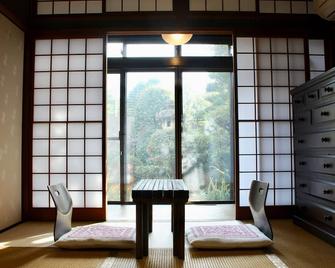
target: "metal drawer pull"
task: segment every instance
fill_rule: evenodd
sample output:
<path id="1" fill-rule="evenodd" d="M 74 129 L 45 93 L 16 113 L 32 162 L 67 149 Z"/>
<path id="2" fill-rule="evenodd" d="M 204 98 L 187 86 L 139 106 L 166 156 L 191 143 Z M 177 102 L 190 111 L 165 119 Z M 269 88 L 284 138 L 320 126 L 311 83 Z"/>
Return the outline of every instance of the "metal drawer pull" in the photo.
<path id="1" fill-rule="evenodd" d="M 333 88 L 331 87 L 327 87 L 323 90 L 326 92 L 333 92 Z"/>
<path id="2" fill-rule="evenodd" d="M 298 121 L 304 122 L 305 120 L 305 118 L 298 118 Z"/>
<path id="3" fill-rule="evenodd" d="M 324 166 L 322 167 L 327 168 L 332 168 L 333 165 L 330 163 L 326 163 L 322 165 Z"/>
<path id="4" fill-rule="evenodd" d="M 304 188 L 308 185 L 304 183 L 302 183 L 298 185 L 302 188 Z"/>
<path id="5" fill-rule="evenodd" d="M 308 98 L 313 99 L 316 97 L 314 94 L 310 94 L 312 95 L 308 95 Z"/>
<path id="6" fill-rule="evenodd" d="M 328 137 L 322 137 L 321 140 L 321 142 L 325 143 L 330 142 L 330 138 Z"/>
<path id="7" fill-rule="evenodd" d="M 297 100 L 293 101 L 297 104 L 299 104 L 303 102 L 300 100 Z"/>
<path id="8" fill-rule="evenodd" d="M 327 111 L 323 111 L 319 114 L 322 116 L 329 116 L 329 112 Z"/>
<path id="9" fill-rule="evenodd" d="M 323 189 L 323 194 L 332 194 L 333 192 L 333 190 L 331 189 L 325 189 L 324 191 Z"/>
<path id="10" fill-rule="evenodd" d="M 306 165 L 306 162 L 304 161 L 300 161 L 299 164 L 301 166 Z"/>
<path id="11" fill-rule="evenodd" d="M 304 140 L 301 139 L 301 140 L 296 141 L 300 144 L 304 143 Z"/>
<path id="12" fill-rule="evenodd" d="M 332 216 L 330 215 L 325 215 L 324 218 L 325 221 L 332 221 Z"/>

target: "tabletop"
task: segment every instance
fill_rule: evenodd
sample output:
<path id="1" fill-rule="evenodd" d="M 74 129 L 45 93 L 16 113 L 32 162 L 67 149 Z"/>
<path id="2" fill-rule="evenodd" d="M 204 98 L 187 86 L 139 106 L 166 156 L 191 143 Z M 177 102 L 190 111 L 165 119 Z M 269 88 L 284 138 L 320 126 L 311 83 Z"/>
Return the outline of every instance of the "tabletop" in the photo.
<path id="1" fill-rule="evenodd" d="M 183 180 L 177 179 L 142 179 L 133 187 L 132 192 L 132 196 L 134 200 L 138 199 L 149 198 L 157 200 L 172 199 L 189 198 L 189 192 Z"/>

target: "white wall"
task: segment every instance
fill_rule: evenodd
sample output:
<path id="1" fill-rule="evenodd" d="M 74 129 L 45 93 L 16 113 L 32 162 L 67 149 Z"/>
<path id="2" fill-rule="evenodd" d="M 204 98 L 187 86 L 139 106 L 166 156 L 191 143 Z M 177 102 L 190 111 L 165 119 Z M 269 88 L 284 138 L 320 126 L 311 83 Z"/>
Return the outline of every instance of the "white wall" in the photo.
<path id="1" fill-rule="evenodd" d="M 21 149 L 22 117 L 22 96 L 23 74 L 24 38 L 24 33 L 16 26 L 4 16 L 0 13 L 0 107 L 0 230 L 18 222 L 21 220 Z"/>

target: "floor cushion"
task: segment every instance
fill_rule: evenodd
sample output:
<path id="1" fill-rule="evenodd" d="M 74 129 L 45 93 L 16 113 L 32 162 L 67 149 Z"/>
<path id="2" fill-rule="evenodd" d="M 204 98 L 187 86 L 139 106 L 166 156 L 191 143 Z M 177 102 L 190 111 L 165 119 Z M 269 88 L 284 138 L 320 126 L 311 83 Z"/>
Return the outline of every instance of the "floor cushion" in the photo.
<path id="1" fill-rule="evenodd" d="M 267 237 L 255 226 L 251 224 L 223 224 L 221 225 L 195 226 L 188 229 L 186 233 L 187 239 L 191 246 L 196 248 L 221 249 L 248 248 L 257 248 L 270 246 L 274 242 Z"/>
<path id="2" fill-rule="evenodd" d="M 121 249 L 130 248 L 134 248 L 136 244 L 136 235 L 135 228 L 125 227 L 119 227 L 111 226 L 107 224 L 94 224 L 90 225 L 75 227 L 69 232 L 60 237 L 61 238 L 53 244 L 62 248 L 76 249 L 85 248 L 117 248 Z"/>

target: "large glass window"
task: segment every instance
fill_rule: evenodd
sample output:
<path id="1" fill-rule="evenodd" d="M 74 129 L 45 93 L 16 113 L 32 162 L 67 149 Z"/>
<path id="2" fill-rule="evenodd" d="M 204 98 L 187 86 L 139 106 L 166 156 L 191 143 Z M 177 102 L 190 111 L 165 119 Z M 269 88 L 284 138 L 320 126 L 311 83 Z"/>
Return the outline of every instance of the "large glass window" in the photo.
<path id="1" fill-rule="evenodd" d="M 124 38 L 111 38 L 107 46 L 108 67 L 107 94 L 107 166 L 108 202 L 132 202 L 131 191 L 134 184 L 141 179 L 184 179 L 190 190 L 190 202 L 234 202 L 232 155 L 232 106 L 231 75 L 232 69 L 231 40 L 225 36 L 221 41 L 216 37 L 213 43 L 202 38 L 180 47 L 164 44 L 161 39 L 149 38 L 128 37 Z M 181 59 L 187 56 L 187 60 Z"/>
<path id="2" fill-rule="evenodd" d="M 184 72 L 182 76 L 183 86 L 183 121 L 182 144 L 182 171 L 183 178 L 190 191 L 190 200 L 211 201 L 227 201 L 232 199 L 231 192 L 232 192 L 231 159 L 232 156 L 231 147 L 232 116 L 231 111 L 231 86 L 230 73 L 216 72 Z"/>

